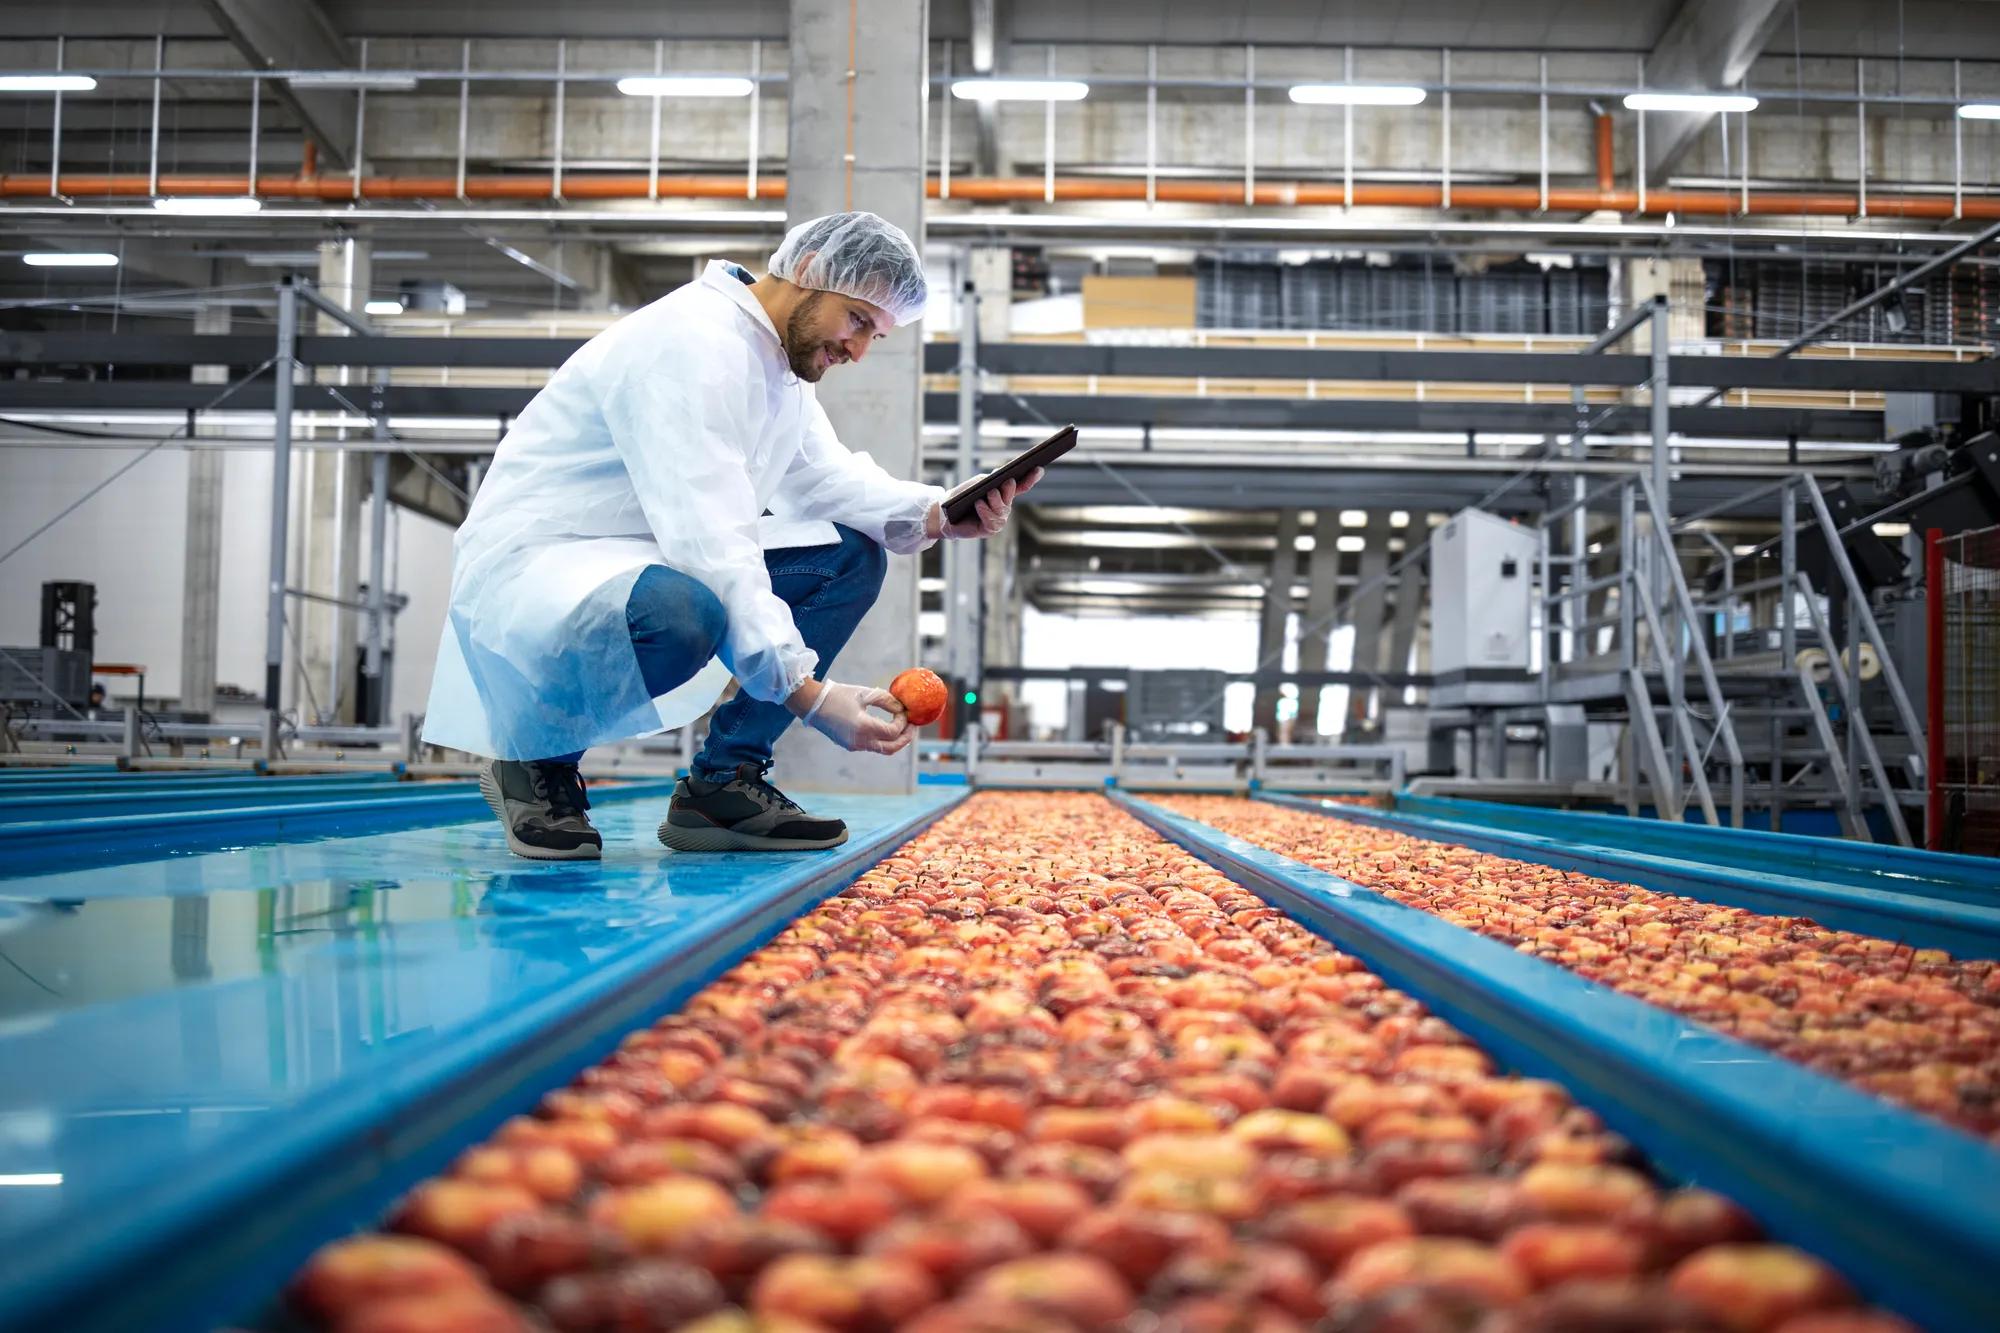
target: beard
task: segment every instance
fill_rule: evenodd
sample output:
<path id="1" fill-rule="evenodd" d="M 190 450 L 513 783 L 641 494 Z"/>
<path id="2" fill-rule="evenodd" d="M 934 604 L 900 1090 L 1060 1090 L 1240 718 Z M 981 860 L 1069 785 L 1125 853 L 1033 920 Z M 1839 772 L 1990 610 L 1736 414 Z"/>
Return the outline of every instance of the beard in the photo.
<path id="1" fill-rule="evenodd" d="M 837 344 L 817 337 L 813 320 L 826 293 L 815 291 L 801 300 L 788 319 L 783 339 L 791 372 L 806 383 L 817 383 L 830 365 L 836 352 Z"/>

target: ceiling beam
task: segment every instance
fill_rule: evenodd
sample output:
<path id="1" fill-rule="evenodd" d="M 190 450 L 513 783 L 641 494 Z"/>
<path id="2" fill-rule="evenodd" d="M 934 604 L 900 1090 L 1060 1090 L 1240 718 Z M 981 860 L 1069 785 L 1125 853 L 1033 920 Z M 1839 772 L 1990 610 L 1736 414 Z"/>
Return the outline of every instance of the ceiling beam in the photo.
<path id="1" fill-rule="evenodd" d="M 1684 0 L 1646 60 L 1646 86 L 1673 91 L 1729 91 L 1737 87 L 1789 7 L 1778 0 Z M 1714 119 L 1713 112 L 1651 112 L 1647 120 L 1646 172 L 1648 181 L 1660 181 Z"/>
<path id="2" fill-rule="evenodd" d="M 346 43 L 314 0 L 205 0 L 206 7 L 221 30 L 254 67 L 264 69 L 324 70 L 350 67 L 354 61 Z M 273 82 L 272 91 L 292 110 L 323 153 L 323 166 L 350 167 L 353 161 L 356 93 L 324 90 L 297 91 L 284 81 Z"/>

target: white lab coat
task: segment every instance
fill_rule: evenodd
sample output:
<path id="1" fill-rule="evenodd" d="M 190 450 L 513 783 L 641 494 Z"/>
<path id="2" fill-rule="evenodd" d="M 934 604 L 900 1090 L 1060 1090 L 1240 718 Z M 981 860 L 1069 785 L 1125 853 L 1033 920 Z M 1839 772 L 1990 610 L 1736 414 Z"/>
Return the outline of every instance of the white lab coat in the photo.
<path id="1" fill-rule="evenodd" d="M 777 331 L 734 266 L 714 261 L 699 279 L 615 323 L 567 360 L 506 433 L 455 541 L 450 600 L 423 731 L 429 743 L 505 759 L 542 759 L 682 725 L 710 708 L 733 675 L 754 698 L 781 701 L 813 672 L 818 662 L 769 584 L 765 548 L 832 543 L 836 519 L 902 554 L 923 548 L 925 516 L 942 489 L 901 480 L 841 444 L 810 386 L 792 375 Z M 695 577 L 718 597 L 729 622 L 721 651 L 694 678 L 658 699 L 649 697 L 631 645 L 624 608 L 637 576 L 656 563 Z"/>

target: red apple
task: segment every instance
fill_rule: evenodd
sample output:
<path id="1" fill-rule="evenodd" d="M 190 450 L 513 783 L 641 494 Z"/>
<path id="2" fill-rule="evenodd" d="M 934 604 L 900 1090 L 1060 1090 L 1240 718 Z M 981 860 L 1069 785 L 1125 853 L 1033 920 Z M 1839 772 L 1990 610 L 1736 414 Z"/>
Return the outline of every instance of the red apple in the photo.
<path id="1" fill-rule="evenodd" d="M 689 1263 L 665 1259 L 645 1259 L 608 1272 L 571 1275 L 554 1279 L 542 1291 L 537 1300 L 549 1324 L 559 1333 L 664 1333 L 719 1310 L 727 1299 L 713 1276 Z"/>
<path id="2" fill-rule="evenodd" d="M 1176 1301 L 1200 1297 L 1229 1299 L 1245 1310 L 1268 1304 L 1300 1318 L 1315 1318 L 1325 1311 L 1318 1292 L 1318 1277 L 1312 1263 L 1299 1251 L 1282 1245 L 1251 1243 L 1185 1253 L 1172 1260 L 1156 1279 L 1148 1293 L 1150 1301 Z"/>
<path id="3" fill-rule="evenodd" d="M 944 682 L 934 673 L 924 668 L 911 668 L 900 673 L 892 680 L 889 691 L 904 707 L 906 716 L 911 725 L 921 727 L 936 721 L 945 710 L 947 694 Z"/>
<path id="4" fill-rule="evenodd" d="M 1853 1293 L 1829 1267 L 1800 1251 L 1782 1245 L 1732 1244 L 1711 1246 L 1683 1260 L 1669 1274 L 1669 1290 L 1737 1333 L 1763 1333 L 1796 1316 L 1852 1304 Z"/>
<path id="5" fill-rule="evenodd" d="M 901 1196 L 878 1182 L 852 1182 L 809 1179 L 786 1183 L 767 1192 L 759 1208 L 762 1216 L 806 1226 L 830 1237 L 844 1246 L 851 1246 L 894 1219 L 902 1210 Z"/>
<path id="6" fill-rule="evenodd" d="M 953 1290 L 974 1274 L 996 1264 L 1028 1256 L 1036 1250 L 1036 1240 L 1004 1214 L 987 1208 L 952 1209 L 948 1219 L 906 1216 L 873 1233 L 863 1245 L 864 1254 L 906 1260 L 926 1270 L 945 1290 Z"/>
<path id="7" fill-rule="evenodd" d="M 865 1149 L 844 1178 L 849 1184 L 878 1184 L 889 1188 L 905 1201 L 918 1207 L 930 1207 L 988 1176 L 985 1161 L 971 1149 L 962 1146 L 900 1139 Z"/>
<path id="8" fill-rule="evenodd" d="M 1657 1193 L 1648 1180 L 1628 1168 L 1606 1165 L 1563 1163 L 1541 1163 L 1527 1169 L 1518 1179 L 1522 1200 L 1548 1218 L 1561 1221 L 1602 1222 L 1630 1221 L 1644 1213 Z"/>
<path id="9" fill-rule="evenodd" d="M 1030 1178 L 1024 1179 L 975 1181 L 953 1195 L 943 1214 L 955 1217 L 962 1212 L 995 1211 L 1009 1218 L 1042 1245 L 1052 1242 L 1091 1209 L 1092 1199 L 1084 1189 L 1067 1181 L 1050 1178 Z"/>
<path id="10" fill-rule="evenodd" d="M 291 1284 L 288 1294 L 292 1302 L 309 1315 L 332 1322 L 363 1306 L 396 1297 L 426 1295 L 445 1291 L 485 1291 L 484 1279 L 463 1255 L 437 1242 L 413 1236 L 363 1234 L 332 1242 L 315 1252 Z"/>
<path id="11" fill-rule="evenodd" d="M 750 1299 L 752 1310 L 761 1315 L 781 1314 L 811 1320 L 833 1330 L 894 1329 L 936 1303 L 940 1294 L 935 1282 L 925 1270 L 909 1260 L 868 1256 L 848 1258 L 794 1253 L 775 1262 L 761 1272 L 753 1286 Z"/>
<path id="12" fill-rule="evenodd" d="M 1417 1233 L 1411 1217 L 1397 1204 L 1359 1196 L 1333 1195 L 1304 1200 L 1284 1206 L 1264 1220 L 1260 1230 L 1273 1240 L 1297 1249 L 1329 1271 L 1337 1268 L 1357 1252 L 1384 1241 L 1407 1238 Z"/>
<path id="13" fill-rule="evenodd" d="M 1534 1210 L 1523 1200 L 1515 1181 L 1489 1176 L 1477 1176 L 1435 1177 L 1413 1180 L 1396 1192 L 1395 1199 L 1408 1213 L 1419 1230 L 1426 1234 L 1455 1236 L 1492 1243 L 1521 1222 L 1534 1220 Z"/>
<path id="14" fill-rule="evenodd" d="M 730 1154 L 713 1144 L 693 1139 L 654 1139 L 625 1144 L 598 1163 L 595 1174 L 605 1184 L 616 1187 L 638 1185 L 677 1176 L 700 1177 L 732 1190 L 741 1186 L 746 1178 L 744 1170 Z"/>
<path id="15" fill-rule="evenodd" d="M 1342 1265 L 1327 1292 L 1332 1303 L 1365 1301 L 1401 1286 L 1420 1285 L 1460 1295 L 1495 1309 L 1517 1304 L 1529 1294 L 1529 1282 L 1512 1262 L 1494 1248 L 1457 1238 L 1416 1237 L 1378 1242 L 1354 1254 Z"/>
<path id="16" fill-rule="evenodd" d="M 364 1305 L 340 1321 L 337 1333 L 532 1333 L 531 1327 L 521 1313 L 503 1299 L 489 1292 L 455 1290 L 394 1297 Z"/>
<path id="17" fill-rule="evenodd" d="M 733 1299 L 743 1299 L 758 1273 L 778 1259 L 797 1253 L 831 1255 L 836 1248 L 832 1240 L 816 1230 L 794 1223 L 750 1214 L 715 1218 L 698 1224 L 680 1237 L 673 1248 L 675 1256 L 695 1264 L 718 1279 Z"/>
<path id="18" fill-rule="evenodd" d="M 1121 1206 L 1098 1208 L 1078 1219 L 1061 1237 L 1061 1248 L 1098 1257 L 1111 1264 L 1135 1288 L 1144 1288 L 1171 1259 L 1187 1252 L 1223 1248 L 1230 1242 L 1227 1228 L 1215 1218 L 1191 1213 Z"/>
<path id="19" fill-rule="evenodd" d="M 518 1295 L 530 1295 L 548 1280 L 561 1275 L 607 1267 L 628 1257 L 627 1246 L 615 1235 L 567 1211 L 548 1209 L 506 1217 L 493 1227 L 477 1251 L 477 1258 L 497 1288 Z"/>
<path id="20" fill-rule="evenodd" d="M 637 1252 L 663 1253 L 670 1251 L 694 1229 L 713 1220 L 734 1217 L 739 1212 L 732 1193 L 704 1178 L 686 1176 L 667 1178 L 640 1185 L 602 1190 L 591 1202 L 588 1215 L 593 1222 L 618 1235 Z"/>
<path id="21" fill-rule="evenodd" d="M 1513 1229 L 1501 1243 L 1501 1251 L 1538 1287 L 1550 1287 L 1573 1279 L 1626 1277 L 1640 1272 L 1646 1256 L 1641 1242 L 1613 1227 L 1593 1224 L 1533 1223 Z"/>
<path id="22" fill-rule="evenodd" d="M 1100 1258 L 1072 1253 L 1055 1253 L 1012 1261 L 988 1270 L 973 1280 L 967 1292 L 972 1298 L 997 1299 L 1029 1307 L 1093 1330 L 1109 1327 L 1130 1315 L 1134 1307 L 1133 1295 L 1115 1269 Z"/>
<path id="23" fill-rule="evenodd" d="M 393 1215 L 392 1224 L 396 1230 L 440 1241 L 468 1251 L 477 1251 L 495 1225 L 508 1216 L 531 1213 L 542 1206 L 538 1197 L 519 1186 L 446 1178 L 426 1181 L 406 1196 Z"/>

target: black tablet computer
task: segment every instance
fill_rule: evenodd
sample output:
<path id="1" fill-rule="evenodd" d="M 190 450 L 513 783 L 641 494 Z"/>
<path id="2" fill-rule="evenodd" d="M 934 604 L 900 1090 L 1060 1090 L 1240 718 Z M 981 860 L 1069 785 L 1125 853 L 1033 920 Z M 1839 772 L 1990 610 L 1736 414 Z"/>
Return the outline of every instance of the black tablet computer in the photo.
<path id="1" fill-rule="evenodd" d="M 1019 482 L 1038 468 L 1045 467 L 1071 450 L 1078 440 L 1078 428 L 1072 423 L 995 469 L 972 478 L 949 491 L 943 503 L 944 516 L 949 523 L 958 524 L 974 516 L 974 508 L 979 499 L 1009 480 Z"/>

